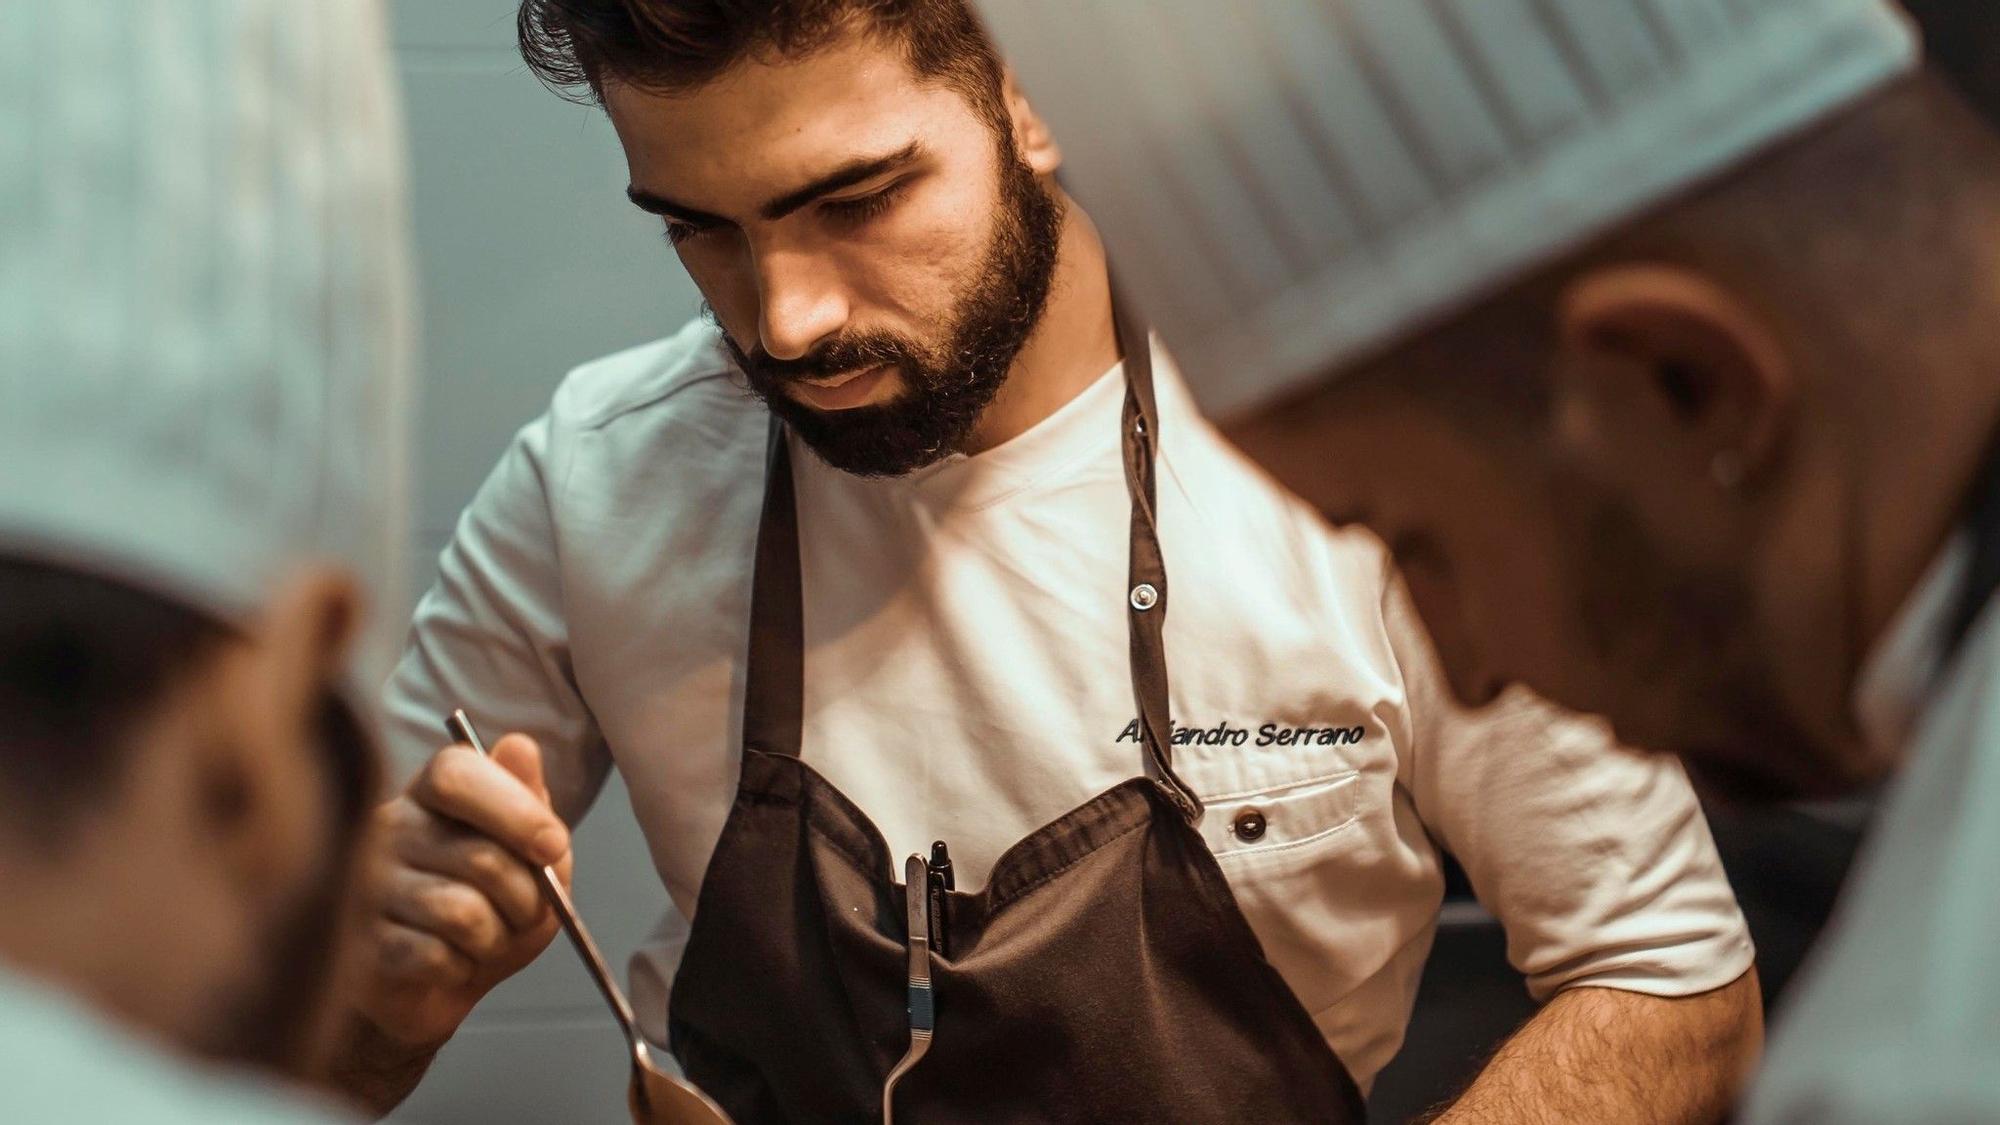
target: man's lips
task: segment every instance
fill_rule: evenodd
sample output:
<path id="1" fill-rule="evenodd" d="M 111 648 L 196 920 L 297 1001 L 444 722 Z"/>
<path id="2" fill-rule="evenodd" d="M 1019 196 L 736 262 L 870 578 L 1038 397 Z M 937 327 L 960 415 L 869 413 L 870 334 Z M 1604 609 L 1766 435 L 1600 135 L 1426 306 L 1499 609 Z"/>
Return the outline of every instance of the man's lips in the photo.
<path id="1" fill-rule="evenodd" d="M 895 370 L 893 364 L 882 364 L 872 368 L 858 369 L 826 377 L 789 381 L 785 387 L 785 393 L 807 406 L 824 411 L 846 410 L 873 404 L 888 394 Z"/>

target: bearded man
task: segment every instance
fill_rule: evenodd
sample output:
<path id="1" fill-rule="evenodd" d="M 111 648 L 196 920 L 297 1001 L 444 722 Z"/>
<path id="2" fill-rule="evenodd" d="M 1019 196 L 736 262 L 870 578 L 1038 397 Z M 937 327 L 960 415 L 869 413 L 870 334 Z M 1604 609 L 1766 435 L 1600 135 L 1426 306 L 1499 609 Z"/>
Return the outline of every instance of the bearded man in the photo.
<path id="1" fill-rule="evenodd" d="M 670 337 L 578 368 L 511 448 L 465 514 L 388 695 L 398 750 L 425 765 L 381 815 L 398 871 L 378 925 L 379 977 L 360 1007 L 381 1103 L 399 1096 L 483 994 L 551 940 L 529 865 L 567 864 L 568 833 L 614 767 L 624 776 L 675 919 L 634 970 L 643 1022 L 738 1120 L 1358 1120 L 1361 1096 L 1400 1044 L 1438 916 L 1447 848 L 1509 931 L 1513 959 L 1546 1005 L 1478 1079 L 1522 1104 L 1524 1120 L 1699 1121 L 1726 1104 L 1761 1037 L 1751 947 L 1689 786 L 1676 764 L 1607 753 L 1604 729 L 1523 696 L 1475 718 L 1452 706 L 1384 551 L 1365 535 L 1334 533 L 1230 451 L 1192 407 L 1169 358 L 1116 293 L 1092 220 L 1055 183 L 1063 154 L 960 0 L 715 2 L 707 0 L 529 0 L 520 13 L 526 58 L 545 80 L 604 106 L 624 147 L 631 202 L 657 215 L 710 312 Z M 437 744 L 438 717 L 460 704 L 504 737 L 491 758 Z M 1600 1076 L 1616 1067 L 1659 1079 L 1607 1104 Z M 906 965 L 930 980 L 922 1003 L 906 996 Z"/>

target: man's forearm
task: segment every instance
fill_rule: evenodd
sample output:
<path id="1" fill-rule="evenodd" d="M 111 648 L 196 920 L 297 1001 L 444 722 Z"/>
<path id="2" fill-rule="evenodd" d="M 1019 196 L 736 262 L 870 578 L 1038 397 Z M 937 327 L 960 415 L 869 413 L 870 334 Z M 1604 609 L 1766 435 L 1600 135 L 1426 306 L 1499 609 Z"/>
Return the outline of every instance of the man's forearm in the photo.
<path id="1" fill-rule="evenodd" d="M 1552 1125 L 1580 1122 L 1617 1122 L 1635 1125 L 1706 1125 L 1724 1118 L 1756 1062 L 1762 1044 L 1762 1014 L 1755 969 L 1726 987 L 1692 997 L 1662 998 L 1612 989 L 1581 987 L 1562 992 L 1504 1043 L 1462 1096 L 1426 1119 L 1440 1125 Z"/>

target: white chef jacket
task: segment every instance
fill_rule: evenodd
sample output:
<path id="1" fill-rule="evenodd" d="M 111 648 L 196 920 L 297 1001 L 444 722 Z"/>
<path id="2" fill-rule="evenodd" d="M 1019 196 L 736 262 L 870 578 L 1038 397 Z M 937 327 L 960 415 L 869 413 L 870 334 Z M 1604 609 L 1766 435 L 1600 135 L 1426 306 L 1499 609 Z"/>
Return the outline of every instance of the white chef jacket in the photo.
<path id="1" fill-rule="evenodd" d="M 1442 898 L 1441 848 L 1455 853 L 1508 933 L 1510 954 L 1538 998 L 1580 983 L 1674 996 L 1726 985 L 1750 966 L 1752 946 L 1687 780 L 1674 762 L 1615 751 L 1600 723 L 1564 716 L 1520 694 L 1476 717 L 1450 705 L 1378 542 L 1359 532 L 1335 532 L 1249 465 L 1197 415 L 1168 357 L 1155 349 L 1161 417 L 1160 530 L 1171 590 L 1166 632 L 1177 770 L 1209 805 L 1200 827 L 1268 955 L 1364 1089 L 1400 1045 Z M 397 752 L 418 761 L 436 747 L 439 715 L 463 703 L 490 731 L 524 730 L 541 740 L 560 812 L 580 817 L 611 767 L 621 770 L 664 888 L 681 918 L 689 915 L 736 786 L 752 553 L 763 488 L 768 412 L 742 388 L 712 327 L 697 321 L 673 337 L 583 366 L 564 380 L 547 415 L 525 427 L 464 515 L 387 695 Z M 961 889 L 977 888 L 1000 853 L 1023 836 L 1140 770 L 1125 616 L 1129 507 L 1118 446 L 1123 377 L 1116 367 L 1034 429 L 995 449 L 890 480 L 857 479 L 795 450 L 805 604 L 805 758 L 875 820 L 898 855 L 949 842 Z M 686 929 L 670 925 L 634 965 L 634 987 L 653 1034 L 663 1034 L 666 990 Z M 1262 813 L 1264 832 L 1237 826 L 1248 811 Z"/>
<path id="2" fill-rule="evenodd" d="M 1970 541 L 1960 536 L 1943 552 L 1873 653 L 1858 684 L 1857 711 L 1867 735 L 1885 752 L 1908 751 L 1907 765 L 1886 796 L 1828 931 L 1776 1025 L 1772 1048 L 1741 1120 L 1752 1125 L 1947 1125 L 2000 1120 L 2000 842 L 2000 613 L 1990 604 L 1947 667 L 1943 659 L 1947 620 L 1956 606 L 1969 562 Z"/>
<path id="3" fill-rule="evenodd" d="M 256 1077 L 228 1072 L 174 1056 L 101 1018 L 61 992 L 0 966 L 0 1121 L 25 1125 L 102 1125 L 126 1122 L 153 1125 L 336 1125 L 351 1119 Z"/>

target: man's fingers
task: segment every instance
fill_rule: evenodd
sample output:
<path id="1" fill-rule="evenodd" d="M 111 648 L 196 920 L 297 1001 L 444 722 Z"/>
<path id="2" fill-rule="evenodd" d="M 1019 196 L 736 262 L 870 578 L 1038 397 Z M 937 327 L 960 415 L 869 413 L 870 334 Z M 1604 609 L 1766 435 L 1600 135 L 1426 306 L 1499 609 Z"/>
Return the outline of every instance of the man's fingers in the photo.
<path id="1" fill-rule="evenodd" d="M 529 736 L 516 732 L 504 735 L 490 749 L 493 760 L 515 776 L 545 803 L 550 803 L 550 794 L 547 786 L 542 757 L 537 743 Z"/>
<path id="2" fill-rule="evenodd" d="M 512 929 L 520 930 L 535 926 L 547 909 L 535 870 L 498 843 L 415 809 L 414 815 L 427 818 L 428 824 L 414 830 L 397 834 L 393 844 L 397 859 L 409 868 L 465 883 L 485 897 Z"/>
<path id="3" fill-rule="evenodd" d="M 441 750 L 411 784 L 410 796 L 430 812 L 455 821 L 495 840 L 531 864 L 551 864 L 561 859 L 569 849 L 569 832 L 548 804 L 545 794 L 537 791 L 500 763 L 482 756 L 467 746 L 457 745 Z M 523 764 L 516 749 L 509 761 L 517 767 Z M 534 767 L 536 782 L 539 786 L 539 764 Z"/>
<path id="4" fill-rule="evenodd" d="M 386 918 L 378 918 L 375 923 L 377 963 L 381 975 L 391 983 L 436 988 L 456 988 L 469 984 L 477 968 L 472 961 L 440 938 Z"/>
<path id="5" fill-rule="evenodd" d="M 425 872 L 403 868 L 392 875 L 392 883 L 384 910 L 390 920 L 443 941 L 478 965 L 503 956 L 515 934 L 490 901 L 480 891 L 467 884 Z"/>

